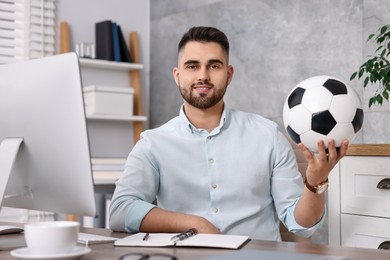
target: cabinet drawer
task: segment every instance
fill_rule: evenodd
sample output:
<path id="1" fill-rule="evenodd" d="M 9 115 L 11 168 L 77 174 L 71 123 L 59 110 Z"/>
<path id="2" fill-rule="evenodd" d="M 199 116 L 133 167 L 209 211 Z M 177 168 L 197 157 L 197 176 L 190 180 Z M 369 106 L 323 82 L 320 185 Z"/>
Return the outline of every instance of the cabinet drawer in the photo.
<path id="1" fill-rule="evenodd" d="M 356 247 L 369 248 L 373 248 L 377 249 L 382 242 L 390 240 L 390 219 L 372 217 L 358 216 L 346 214 L 341 214 L 341 245 L 344 246 Z"/>
<path id="2" fill-rule="evenodd" d="M 378 183 L 385 178 L 390 178 L 390 157 L 345 156 L 340 163 L 340 170 L 341 190 L 340 194 L 341 200 L 341 213 L 349 213 L 383 217 L 390 217 L 390 189 L 381 189 L 377 188 Z"/>

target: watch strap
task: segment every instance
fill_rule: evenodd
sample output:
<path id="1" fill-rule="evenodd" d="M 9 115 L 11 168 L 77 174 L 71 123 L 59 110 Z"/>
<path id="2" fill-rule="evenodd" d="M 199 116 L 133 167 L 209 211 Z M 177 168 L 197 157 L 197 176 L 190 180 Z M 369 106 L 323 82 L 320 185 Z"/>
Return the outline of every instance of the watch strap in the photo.
<path id="1" fill-rule="evenodd" d="M 306 187 L 312 192 L 317 194 L 317 191 L 319 187 L 327 183 L 328 183 L 328 178 L 323 182 L 322 182 L 319 184 L 315 186 L 312 186 L 312 185 L 308 183 L 307 178 L 305 178 L 304 181 Z"/>

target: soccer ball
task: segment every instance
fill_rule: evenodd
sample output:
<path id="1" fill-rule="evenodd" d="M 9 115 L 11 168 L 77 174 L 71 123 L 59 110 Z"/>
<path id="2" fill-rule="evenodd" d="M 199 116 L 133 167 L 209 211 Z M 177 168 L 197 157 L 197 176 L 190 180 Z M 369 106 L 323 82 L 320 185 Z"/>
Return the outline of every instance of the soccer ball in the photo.
<path id="1" fill-rule="evenodd" d="M 340 80 L 333 77 L 323 75 L 309 78 L 299 83 L 288 95 L 284 104 L 283 113 L 283 122 L 288 134 L 295 143 L 303 143 L 311 152 L 318 153 L 317 142 L 321 138 L 327 147 L 329 138 L 334 139 L 336 147 L 339 148 L 343 140 L 347 139 L 351 142 L 361 128 L 363 123 L 364 116 L 360 99 L 356 92 L 346 84 Z"/>

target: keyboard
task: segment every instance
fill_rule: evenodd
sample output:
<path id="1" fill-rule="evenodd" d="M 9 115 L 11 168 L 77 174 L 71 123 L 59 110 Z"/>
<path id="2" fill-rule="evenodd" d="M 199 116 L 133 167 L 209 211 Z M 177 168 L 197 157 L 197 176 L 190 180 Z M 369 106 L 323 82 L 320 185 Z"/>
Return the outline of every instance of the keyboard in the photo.
<path id="1" fill-rule="evenodd" d="M 119 238 L 117 238 L 93 234 L 79 232 L 78 239 L 78 243 L 85 244 L 85 245 L 94 244 L 105 243 L 109 243 L 113 242 Z"/>

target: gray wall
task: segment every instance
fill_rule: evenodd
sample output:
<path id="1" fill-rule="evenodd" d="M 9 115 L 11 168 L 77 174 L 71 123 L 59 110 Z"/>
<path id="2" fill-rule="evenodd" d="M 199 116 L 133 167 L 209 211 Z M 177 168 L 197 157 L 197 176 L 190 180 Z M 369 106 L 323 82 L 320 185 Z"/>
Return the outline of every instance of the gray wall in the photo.
<path id="1" fill-rule="evenodd" d="M 299 82 L 309 77 L 322 74 L 332 75 L 343 80 L 360 94 L 365 108 L 365 120 L 363 129 L 353 143 L 390 143 L 388 122 L 384 119 L 389 111 L 389 104 L 368 109 L 368 97 L 373 91 L 368 88 L 363 92 L 362 82 L 356 81 L 349 81 L 350 75 L 360 66 L 364 59 L 373 50 L 366 43 L 367 36 L 376 31 L 379 26 L 385 24 L 390 13 L 388 0 L 314 0 L 310 1 L 300 0 L 291 1 L 287 0 L 213 0 L 184 1 L 180 0 L 151 0 L 151 64 L 150 127 L 157 127 L 177 115 L 182 99 L 172 78 L 172 69 L 176 64 L 176 48 L 181 35 L 190 27 L 196 25 L 208 25 L 217 27 L 226 33 L 231 43 L 231 63 L 235 68 L 235 76 L 225 99 L 228 105 L 240 109 L 260 114 L 277 122 L 282 126 L 282 107 L 287 94 Z"/>
<path id="2" fill-rule="evenodd" d="M 235 68 L 235 76 L 229 88 L 225 101 L 229 106 L 259 114 L 273 120 L 282 126 L 282 110 L 284 101 L 287 95 L 296 84 L 309 77 L 324 74 L 338 77 L 355 89 L 360 94 L 365 110 L 365 120 L 363 129 L 353 143 L 390 143 L 390 128 L 385 118 L 389 112 L 389 104 L 368 109 L 368 96 L 373 92 L 369 88 L 364 91 L 360 81 L 349 81 L 350 76 L 362 63 L 366 56 L 372 51 L 373 47 L 366 44 L 367 36 L 376 31 L 379 26 L 385 24 L 390 16 L 390 6 L 388 0 L 261 0 L 216 0 L 212 1 L 206 0 L 189 1 L 177 0 L 151 0 L 151 63 L 150 128 L 157 127 L 177 115 L 182 100 L 172 77 L 172 69 L 177 63 L 177 43 L 184 32 L 190 27 L 196 25 L 204 25 L 215 26 L 226 33 L 231 42 L 230 62 Z M 325 223 L 325 227 L 314 235 L 314 243 L 327 243 L 327 227 Z"/>
<path id="3" fill-rule="evenodd" d="M 390 115 L 390 103 L 386 102 L 381 106 L 377 106 L 370 109 L 366 108 L 365 113 L 365 120 L 363 130 L 363 139 L 362 143 L 390 143 L 390 121 L 385 119 Z M 374 53 L 375 49 L 372 44 L 366 44 L 366 40 L 369 35 L 377 30 L 381 25 L 389 24 L 390 10 L 390 2 L 387 0 L 364 0 L 363 11 L 363 41 L 364 47 L 362 52 L 364 58 Z M 375 89 L 371 87 L 367 87 L 364 93 L 365 103 L 368 104 L 368 97 L 373 95 Z M 360 84 L 361 89 L 362 84 Z"/>

